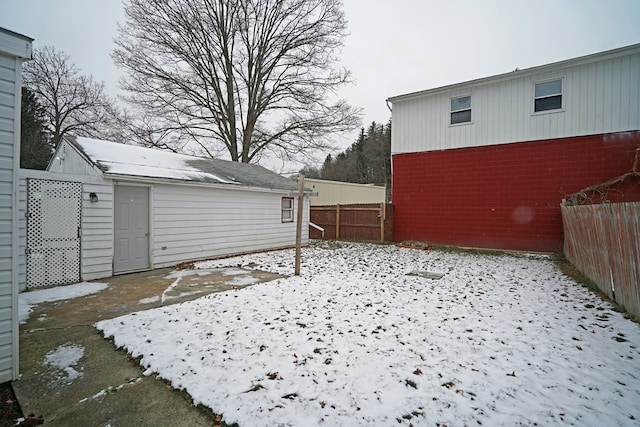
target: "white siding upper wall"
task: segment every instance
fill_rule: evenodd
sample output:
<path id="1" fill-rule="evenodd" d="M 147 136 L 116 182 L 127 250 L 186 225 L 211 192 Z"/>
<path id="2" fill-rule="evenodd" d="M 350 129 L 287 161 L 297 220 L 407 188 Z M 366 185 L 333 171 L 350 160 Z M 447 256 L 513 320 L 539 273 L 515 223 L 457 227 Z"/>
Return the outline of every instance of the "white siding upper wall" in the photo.
<path id="1" fill-rule="evenodd" d="M 640 44 L 610 54 L 595 55 L 571 61 L 515 72 L 511 75 L 503 75 L 391 99 L 393 105 L 392 154 L 448 149 L 577 136 L 636 130 L 640 129 Z M 533 114 L 533 98 L 534 82 L 558 78 L 563 78 L 563 110 Z M 450 125 L 450 99 L 471 94 L 472 122 L 466 124 Z"/>
<path id="2" fill-rule="evenodd" d="M 32 57 L 32 41 L 34 40 L 29 37 L 1 28 L 0 29 L 0 53 L 6 57 L 27 59 Z"/>
<path id="3" fill-rule="evenodd" d="M 19 237 L 20 241 L 19 258 L 19 279 L 20 291 L 24 291 L 26 287 L 26 235 L 27 179 L 42 179 L 72 182 L 82 182 L 81 245 L 81 268 L 80 275 L 82 280 L 92 280 L 112 276 L 113 242 L 113 182 L 104 178 L 21 169 L 20 174 L 19 209 Z M 89 195 L 92 191 L 98 195 L 99 201 L 94 203 L 89 200 Z"/>
<path id="4" fill-rule="evenodd" d="M 102 176 L 102 172 L 99 170 L 88 161 L 71 145 L 65 140 L 62 141 L 57 148 L 49 164 L 47 169 L 52 172 L 94 176 Z"/>
<path id="5" fill-rule="evenodd" d="M 288 194 L 256 191 L 240 191 L 236 189 L 217 189 L 200 187 L 155 184 L 151 190 L 152 196 L 152 258 L 154 268 L 174 265 L 178 262 L 294 246 L 296 238 L 296 222 L 281 223 L 281 199 Z M 302 241 L 306 244 L 308 240 L 308 223 L 309 215 L 308 198 L 305 198 L 304 220 Z M 297 197 L 294 209 L 294 220 L 297 215 Z"/>

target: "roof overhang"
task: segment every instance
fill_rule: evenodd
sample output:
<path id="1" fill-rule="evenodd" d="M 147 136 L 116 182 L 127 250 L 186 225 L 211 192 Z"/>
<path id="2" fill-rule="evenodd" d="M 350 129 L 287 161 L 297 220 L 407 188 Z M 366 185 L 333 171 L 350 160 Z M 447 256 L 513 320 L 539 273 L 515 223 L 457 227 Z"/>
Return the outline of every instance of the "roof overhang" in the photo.
<path id="1" fill-rule="evenodd" d="M 104 178 L 113 180 L 115 184 L 135 183 L 154 184 L 162 184 L 182 186 L 197 187 L 211 188 L 229 190 L 234 190 L 252 192 L 271 193 L 289 195 L 293 191 L 289 189 L 268 188 L 242 185 L 237 183 L 228 184 L 226 183 L 217 183 L 198 181 L 187 181 L 179 179 L 137 176 L 110 173 L 105 171 L 103 174 Z M 305 190 L 305 195 L 309 195 L 310 191 Z"/>
<path id="2" fill-rule="evenodd" d="M 615 49 L 570 59 L 543 65 L 528 68 L 500 74 L 444 86 L 400 95 L 387 98 L 386 102 L 396 103 L 410 100 L 444 92 L 453 91 L 460 88 L 465 88 L 473 86 L 479 86 L 519 78 L 524 76 L 536 74 L 552 70 L 556 70 L 615 58 L 640 53 L 640 43 Z"/>

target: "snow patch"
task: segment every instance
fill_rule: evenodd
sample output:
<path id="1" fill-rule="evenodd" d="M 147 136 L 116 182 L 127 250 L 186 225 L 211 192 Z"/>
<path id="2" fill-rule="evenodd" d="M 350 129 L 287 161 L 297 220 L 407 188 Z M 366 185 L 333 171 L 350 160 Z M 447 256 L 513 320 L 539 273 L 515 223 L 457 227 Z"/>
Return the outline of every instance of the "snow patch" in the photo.
<path id="1" fill-rule="evenodd" d="M 151 297 L 141 299 L 137 302 L 140 304 L 148 304 L 160 301 L 160 296 L 156 295 Z"/>
<path id="2" fill-rule="evenodd" d="M 236 276 L 228 283 L 234 286 L 245 286 L 253 284 L 260 282 L 260 279 L 255 277 L 249 276 Z"/>
<path id="3" fill-rule="evenodd" d="M 52 302 L 86 296 L 97 293 L 109 287 L 107 283 L 90 282 L 92 283 L 83 282 L 77 284 L 61 286 L 50 288 L 23 292 L 19 294 L 19 323 L 24 324 L 28 319 L 30 314 L 38 304 L 46 302 Z"/>
<path id="4" fill-rule="evenodd" d="M 58 378 L 69 383 L 81 376 L 82 376 L 82 372 L 77 372 L 74 368 L 78 363 L 84 354 L 84 347 L 82 346 L 70 343 L 59 346 L 56 350 L 49 351 L 45 356 L 45 363 L 66 373 L 66 377 L 59 376 Z"/>
<path id="5" fill-rule="evenodd" d="M 220 272 L 223 276 L 225 276 L 244 275 L 251 274 L 251 272 L 245 269 L 239 268 L 227 268 L 220 270 Z"/>

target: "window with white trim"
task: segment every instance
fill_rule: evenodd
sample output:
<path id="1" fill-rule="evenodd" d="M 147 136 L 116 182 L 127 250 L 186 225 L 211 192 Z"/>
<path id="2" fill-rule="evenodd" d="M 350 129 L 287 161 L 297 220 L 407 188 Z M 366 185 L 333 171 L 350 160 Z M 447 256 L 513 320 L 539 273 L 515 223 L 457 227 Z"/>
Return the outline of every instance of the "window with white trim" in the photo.
<path id="1" fill-rule="evenodd" d="M 547 81 L 535 83 L 534 86 L 534 112 L 539 112 L 562 109 L 562 79 L 556 79 Z"/>
<path id="2" fill-rule="evenodd" d="M 471 122 L 471 96 L 464 96 L 466 97 L 451 98 L 450 121 L 451 125 Z"/>
<path id="3" fill-rule="evenodd" d="M 293 198 L 289 197 L 283 197 L 281 203 L 281 222 L 293 222 Z"/>

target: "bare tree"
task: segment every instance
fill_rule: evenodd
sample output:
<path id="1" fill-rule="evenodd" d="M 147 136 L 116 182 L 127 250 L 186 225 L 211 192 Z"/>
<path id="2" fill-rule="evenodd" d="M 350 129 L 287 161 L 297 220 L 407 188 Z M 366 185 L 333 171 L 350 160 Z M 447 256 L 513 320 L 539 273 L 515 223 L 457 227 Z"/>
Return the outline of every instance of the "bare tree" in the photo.
<path id="1" fill-rule="evenodd" d="M 352 130 L 359 125 L 359 110 L 336 98 L 337 89 L 349 82 L 349 71 L 334 66 L 347 29 L 340 0 L 130 0 L 125 7 L 126 23 L 120 27 L 113 56 L 115 63 L 125 69 L 129 76 L 120 82 L 141 124 L 137 136 L 148 144 L 174 148 L 187 140 L 196 142 L 202 153 L 215 158 L 226 152 L 233 161 L 256 162 L 268 151 L 283 159 L 297 158 L 315 150 L 330 148 L 329 132 Z"/>
<path id="2" fill-rule="evenodd" d="M 45 46 L 40 49 L 33 50 L 33 60 L 26 62 L 23 68 L 23 75 L 24 85 L 33 93 L 44 110 L 48 128 L 52 136 L 54 145 L 58 143 L 63 136 L 69 133 L 81 136 L 103 137 L 112 133 L 113 127 L 117 127 L 116 120 L 119 114 L 113 102 L 104 92 L 104 83 L 95 81 L 92 76 L 80 75 L 78 69 L 71 63 L 68 55 L 50 46 Z"/>

